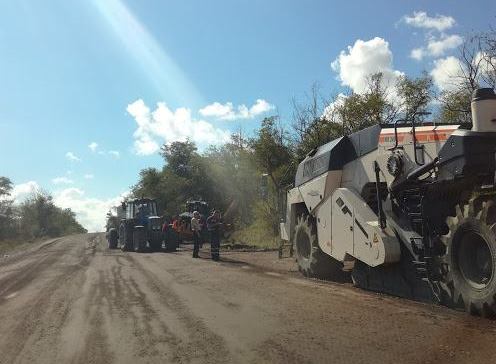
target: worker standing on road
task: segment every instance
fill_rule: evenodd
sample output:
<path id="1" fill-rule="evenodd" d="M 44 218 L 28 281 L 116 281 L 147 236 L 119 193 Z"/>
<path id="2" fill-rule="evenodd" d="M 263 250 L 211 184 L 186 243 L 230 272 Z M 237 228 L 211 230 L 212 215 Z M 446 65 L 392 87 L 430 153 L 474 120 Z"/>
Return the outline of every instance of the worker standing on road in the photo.
<path id="1" fill-rule="evenodd" d="M 207 221 L 207 227 L 210 233 L 211 253 L 212 258 L 214 261 L 218 261 L 220 257 L 220 232 L 222 223 L 220 213 L 218 210 L 214 210 L 214 212 L 208 217 Z"/>
<path id="2" fill-rule="evenodd" d="M 179 232 L 179 216 L 177 215 L 173 218 L 172 222 L 172 226 L 173 230 L 176 230 L 174 231 Z"/>
<path id="3" fill-rule="evenodd" d="M 201 235 L 200 237 L 201 232 L 200 217 L 200 215 L 198 211 L 194 211 L 193 213 L 193 217 L 191 219 L 191 228 L 193 235 L 194 246 L 193 251 L 193 258 L 198 258 L 199 256 L 199 249 L 201 241 Z"/>

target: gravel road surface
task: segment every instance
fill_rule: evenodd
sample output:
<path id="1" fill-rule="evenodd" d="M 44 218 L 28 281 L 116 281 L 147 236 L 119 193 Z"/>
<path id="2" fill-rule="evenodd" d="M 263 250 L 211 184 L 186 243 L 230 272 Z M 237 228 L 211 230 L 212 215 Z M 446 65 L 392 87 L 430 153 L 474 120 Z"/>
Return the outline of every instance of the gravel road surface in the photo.
<path id="1" fill-rule="evenodd" d="M 346 284 L 308 280 L 298 276 L 290 259 L 279 261 L 275 252 L 224 254 L 224 262 L 212 262 L 204 251 L 201 259 L 191 259 L 189 250 L 172 253 L 131 253 L 107 249 L 102 233 L 66 237 L 39 244 L 24 252 L 0 258 L 0 363 L 368 363 L 496 363 L 496 322 L 473 317 L 452 310 L 361 291 Z"/>

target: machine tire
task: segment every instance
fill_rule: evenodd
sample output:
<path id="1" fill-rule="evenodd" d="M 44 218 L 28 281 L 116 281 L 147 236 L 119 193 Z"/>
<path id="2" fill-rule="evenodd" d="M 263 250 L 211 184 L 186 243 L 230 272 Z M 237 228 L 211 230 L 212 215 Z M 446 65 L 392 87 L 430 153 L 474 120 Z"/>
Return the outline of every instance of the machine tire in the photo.
<path id="1" fill-rule="evenodd" d="M 116 228 L 110 228 L 108 232 L 108 248 L 111 249 L 116 249 L 118 246 L 118 232 Z"/>
<path id="2" fill-rule="evenodd" d="M 177 233 L 171 228 L 169 228 L 166 232 L 164 237 L 165 243 L 165 251 L 168 252 L 175 252 L 179 246 L 179 239 Z"/>
<path id="3" fill-rule="evenodd" d="M 313 218 L 308 215 L 303 215 L 298 218 L 294 234 L 295 255 L 299 270 L 304 276 L 309 277 L 323 279 L 341 279 L 344 275 L 342 263 L 325 254 L 319 247 L 317 239 L 316 226 Z"/>
<path id="4" fill-rule="evenodd" d="M 486 317 L 496 315 L 496 199 L 477 199 L 473 198 L 468 203 L 455 206 L 456 215 L 448 217 L 446 222 L 449 228 L 449 232 L 440 238 L 447 248 L 444 256 L 445 272 L 444 286 L 448 292 L 448 303 L 454 306 L 463 307 L 469 313 Z"/>
<path id="5" fill-rule="evenodd" d="M 161 251 L 162 247 L 162 241 L 150 241 L 149 243 L 151 251 L 156 252 Z"/>
<path id="6" fill-rule="evenodd" d="M 123 251 L 126 251 L 131 250 L 129 246 L 128 238 L 129 238 L 126 233 L 126 228 L 125 224 L 122 223 L 119 227 L 118 241 L 120 249 Z"/>
<path id="7" fill-rule="evenodd" d="M 165 248 L 166 252 L 176 252 L 177 250 L 177 244 L 172 243 L 170 244 L 166 244 Z"/>
<path id="8" fill-rule="evenodd" d="M 135 226 L 134 230 L 133 231 L 133 243 L 134 251 L 138 252 L 142 252 L 145 250 L 146 244 L 146 232 L 144 227 L 142 226 Z"/>

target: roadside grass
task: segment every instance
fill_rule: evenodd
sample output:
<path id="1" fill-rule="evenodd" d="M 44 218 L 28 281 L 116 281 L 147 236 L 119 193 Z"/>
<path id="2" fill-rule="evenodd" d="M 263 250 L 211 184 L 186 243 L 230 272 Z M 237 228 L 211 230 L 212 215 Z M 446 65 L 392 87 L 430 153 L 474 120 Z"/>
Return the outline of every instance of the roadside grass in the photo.
<path id="1" fill-rule="evenodd" d="M 224 241 L 223 246 L 230 247 L 234 249 L 245 248 L 253 248 L 273 250 L 278 248 L 280 240 L 278 236 L 274 236 L 272 232 L 256 224 L 234 231 L 229 237 L 229 238 Z"/>
<path id="2" fill-rule="evenodd" d="M 0 243 L 0 256 L 20 250 L 24 249 L 31 245 L 36 241 L 32 240 L 28 240 L 22 239 L 23 240 L 15 239 L 8 239 L 6 240 L 1 240 Z"/>

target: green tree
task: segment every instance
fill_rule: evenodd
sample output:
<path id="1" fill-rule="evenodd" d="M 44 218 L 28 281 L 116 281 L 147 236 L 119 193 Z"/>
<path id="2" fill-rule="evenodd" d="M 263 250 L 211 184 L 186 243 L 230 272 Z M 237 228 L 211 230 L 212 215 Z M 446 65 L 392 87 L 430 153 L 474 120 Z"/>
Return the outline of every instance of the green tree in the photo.
<path id="1" fill-rule="evenodd" d="M 444 123 L 469 123 L 472 121 L 471 116 L 471 90 L 464 88 L 452 90 L 440 92 L 439 99 L 442 105 L 439 111 L 438 119 Z"/>
<path id="2" fill-rule="evenodd" d="M 404 119 L 409 120 L 414 119 L 417 115 L 428 112 L 429 107 L 434 95 L 432 77 L 425 72 L 419 77 L 415 78 L 411 78 L 404 75 L 399 78 L 396 85 L 397 91 L 402 103 L 401 107 L 404 112 Z"/>
<path id="3" fill-rule="evenodd" d="M 82 233 L 87 231 L 76 221 L 75 214 L 69 209 L 62 209 L 56 206 L 53 201 L 53 197 L 49 194 L 42 191 L 34 193 L 21 204 L 19 209 L 20 227 L 20 235 L 25 238 L 32 239 L 32 238 L 55 237 L 75 233 Z"/>
<path id="4" fill-rule="evenodd" d="M 12 182 L 9 178 L 1 176 L 0 177 L 0 198 L 7 196 L 10 196 L 11 193 L 13 188 Z"/>
<path id="5" fill-rule="evenodd" d="M 15 219 L 12 199 L 10 198 L 13 187 L 10 179 L 6 177 L 0 177 L 0 240 L 5 238 L 10 237 L 15 234 Z"/>
<path id="6" fill-rule="evenodd" d="M 334 115 L 335 120 L 343 125 L 343 134 L 349 134 L 363 129 L 372 125 L 392 122 L 398 113 L 398 109 L 391 100 L 389 89 L 385 85 L 382 72 L 369 75 L 367 82 L 367 89 L 362 93 L 353 93 L 346 97 L 340 102 L 336 103 L 334 110 Z"/>
<path id="7" fill-rule="evenodd" d="M 209 167 L 205 169 L 209 179 L 212 183 L 211 197 L 216 205 L 228 212 L 228 219 L 235 220 L 241 225 L 246 225 L 252 222 L 253 216 L 253 205 L 257 197 L 260 172 L 257 168 L 253 150 L 249 147 L 247 142 L 243 139 L 241 134 L 234 134 L 231 141 L 221 146 L 210 147 L 204 154 L 203 163 Z"/>
<path id="8" fill-rule="evenodd" d="M 278 118 L 273 116 L 265 118 L 255 138 L 252 139 L 250 144 L 254 152 L 255 161 L 262 172 L 267 174 L 271 181 L 268 198 L 265 200 L 264 206 L 265 220 L 270 221 L 274 233 L 278 233 L 279 217 L 278 211 L 280 204 L 280 197 L 285 185 L 294 179 L 294 173 L 287 173 L 291 170 L 293 158 L 285 130 L 278 125 Z"/>
<path id="9" fill-rule="evenodd" d="M 443 122 L 454 123 L 467 122 L 471 122 L 471 109 L 470 105 L 472 92 L 479 87 L 496 87 L 496 31 L 490 31 L 485 33 L 477 34 L 467 37 L 459 49 L 458 55 L 459 67 L 453 74 L 448 75 L 450 80 L 450 87 L 442 91 L 437 99 L 441 104 L 439 112 L 439 119 Z"/>
<path id="10" fill-rule="evenodd" d="M 161 150 L 161 154 L 168 166 L 173 172 L 179 176 L 184 177 L 189 177 L 191 173 L 191 169 L 192 167 L 191 163 L 194 158 L 197 154 L 197 148 L 195 144 L 188 139 L 184 142 L 177 141 L 170 144 L 166 144 L 162 146 Z"/>

